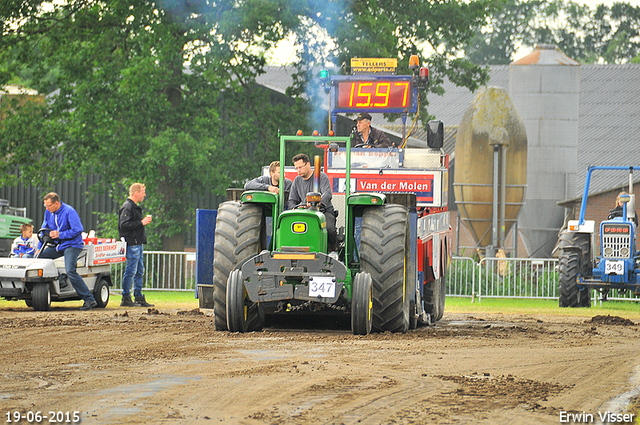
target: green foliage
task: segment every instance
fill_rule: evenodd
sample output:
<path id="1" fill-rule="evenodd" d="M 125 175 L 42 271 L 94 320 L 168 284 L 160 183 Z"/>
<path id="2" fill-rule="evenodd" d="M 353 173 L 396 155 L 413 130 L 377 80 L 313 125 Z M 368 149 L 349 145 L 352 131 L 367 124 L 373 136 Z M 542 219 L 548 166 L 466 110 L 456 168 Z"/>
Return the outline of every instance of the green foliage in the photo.
<path id="1" fill-rule="evenodd" d="M 559 0 L 501 0 L 493 2 L 495 7 L 489 20 L 480 26 L 475 27 L 475 34 L 466 47 L 466 57 L 477 64 L 507 64 L 512 61 L 518 48 L 532 48 L 537 44 L 555 44 L 568 56 L 583 63 L 606 63 L 611 64 L 628 62 L 640 54 L 640 6 L 634 6 L 628 2 L 617 2 L 610 6 L 602 4 L 593 9 L 571 1 Z"/>
<path id="2" fill-rule="evenodd" d="M 326 115 L 319 106 L 319 85 L 313 82 L 317 66 L 329 63 L 346 64 L 351 57 L 399 57 L 402 73 L 407 73 L 408 56 L 430 47 L 435 53 L 424 63 L 431 65 L 436 76 L 429 90 L 436 91 L 443 75 L 473 90 L 487 78 L 484 69 L 460 57 L 473 28 L 483 23 L 490 0 L 423 3 L 407 0 L 381 1 L 255 0 L 237 1 L 169 0 L 132 2 L 125 0 L 46 2 L 29 0 L 4 4 L 0 9 L 0 85 L 15 80 L 49 95 L 45 103 L 3 104 L 5 118 L 0 125 L 0 184 L 16 184 L 17 178 L 12 171 L 20 167 L 22 181 L 44 187 L 89 172 L 102 174 L 103 186 L 91 190 L 112 190 L 116 198 L 126 195 L 113 189 L 123 181 L 141 181 L 148 185 L 147 208 L 155 214 L 154 230 L 162 239 L 164 247 L 173 246 L 193 220 L 192 193 L 221 193 L 233 182 L 241 182 L 260 173 L 260 167 L 279 157 L 277 132 L 292 134 L 299 128 L 306 132 L 326 124 Z M 303 47 L 293 84 L 286 99 L 256 85 L 254 79 L 264 71 L 266 52 L 291 33 Z"/>

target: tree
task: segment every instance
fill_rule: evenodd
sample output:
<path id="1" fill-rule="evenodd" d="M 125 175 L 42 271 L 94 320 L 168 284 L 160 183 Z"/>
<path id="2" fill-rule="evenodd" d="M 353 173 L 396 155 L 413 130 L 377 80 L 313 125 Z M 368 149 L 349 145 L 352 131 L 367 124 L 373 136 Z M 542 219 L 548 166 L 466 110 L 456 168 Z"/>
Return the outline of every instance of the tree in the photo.
<path id="1" fill-rule="evenodd" d="M 193 208 L 189 201 L 192 192 L 212 191 L 220 194 L 233 181 L 240 181 L 256 174 L 266 159 L 277 158 L 277 130 L 288 133 L 306 125 L 298 117 L 311 115 L 314 97 L 313 66 L 334 61 L 342 65 L 351 56 L 400 57 L 405 72 L 409 53 L 418 53 L 428 44 L 434 51 L 428 61 L 436 72 L 431 89 L 437 91 L 444 75 L 473 89 L 486 78 L 484 70 L 459 57 L 461 49 L 471 35 L 470 28 L 483 21 L 490 1 L 417 3 L 409 0 L 374 1 L 222 0 L 109 0 L 69 0 L 64 2 L 26 1 L 5 3 L 0 9 L 0 19 L 3 23 L 0 44 L 0 85 L 19 77 L 42 93 L 50 93 L 45 104 L 6 105 L 6 116 L 0 125 L 0 185 L 15 181 L 15 168 L 21 168 L 21 178 L 46 189 L 54 182 L 90 172 L 102 174 L 105 188 L 137 180 L 147 183 L 147 208 L 153 211 L 164 249 L 182 250 L 184 230 L 191 220 Z M 289 100 L 274 101 L 271 93 L 255 84 L 255 77 L 263 72 L 265 52 L 292 32 L 304 47 L 297 61 L 299 72 Z M 313 32 L 323 33 L 326 37 L 308 37 Z"/>
<path id="2" fill-rule="evenodd" d="M 570 1 L 556 0 L 536 0 L 532 1 L 512 0 L 500 0 L 500 6 L 486 23 L 475 28 L 475 35 L 466 47 L 466 56 L 476 64 L 507 64 L 513 61 L 518 48 L 531 49 L 537 44 L 555 44 L 567 55 L 583 63 L 625 63 L 637 56 L 640 52 L 640 7 L 620 2 L 612 6 L 600 5 L 593 9 Z"/>

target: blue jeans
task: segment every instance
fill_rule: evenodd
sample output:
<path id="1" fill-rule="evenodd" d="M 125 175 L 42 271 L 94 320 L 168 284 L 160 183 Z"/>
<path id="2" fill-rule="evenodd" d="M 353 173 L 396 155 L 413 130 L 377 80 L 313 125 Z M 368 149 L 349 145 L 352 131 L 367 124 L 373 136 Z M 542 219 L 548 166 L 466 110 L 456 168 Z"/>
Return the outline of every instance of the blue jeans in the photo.
<path id="1" fill-rule="evenodd" d="M 130 291 L 132 279 L 134 284 L 134 297 L 142 297 L 142 284 L 144 272 L 143 251 L 143 244 L 137 245 L 128 245 L 126 249 L 126 267 L 124 273 L 122 285 L 123 290 L 122 295 L 125 296 L 130 296 Z"/>
<path id="2" fill-rule="evenodd" d="M 81 248 L 67 248 L 63 251 L 56 251 L 55 247 L 48 246 L 44 249 L 39 257 L 42 258 L 55 259 L 64 256 L 66 273 L 73 287 L 78 295 L 86 302 L 94 302 L 95 300 L 93 295 L 89 290 L 82 278 L 77 272 L 77 263 L 78 257 L 82 250 Z"/>

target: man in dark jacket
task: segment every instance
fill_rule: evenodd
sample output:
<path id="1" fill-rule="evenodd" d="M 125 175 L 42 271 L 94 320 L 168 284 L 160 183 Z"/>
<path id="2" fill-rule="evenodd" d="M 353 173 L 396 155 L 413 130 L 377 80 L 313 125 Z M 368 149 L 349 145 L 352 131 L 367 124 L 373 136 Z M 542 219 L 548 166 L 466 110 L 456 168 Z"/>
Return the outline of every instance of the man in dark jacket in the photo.
<path id="1" fill-rule="evenodd" d="M 272 161 L 269 167 L 269 176 L 261 176 L 246 182 L 243 189 L 250 190 L 256 190 L 267 191 L 278 194 L 279 190 L 280 166 L 280 161 Z M 284 184 L 285 191 L 289 191 L 293 182 L 285 177 L 285 186 Z"/>
<path id="2" fill-rule="evenodd" d="M 124 273 L 122 286 L 123 287 L 121 307 L 153 307 L 153 305 L 147 302 L 142 292 L 142 284 L 144 272 L 143 249 L 143 245 L 147 242 L 145 230 L 145 226 L 152 222 L 152 218 L 149 214 L 143 218 L 142 209 L 138 204 L 146 197 L 146 189 L 144 184 L 138 183 L 133 183 L 129 188 L 130 195 L 119 210 L 119 216 L 118 229 L 121 238 L 124 238 L 127 244 L 126 253 L 126 267 Z M 130 291 L 132 280 L 134 284 L 134 292 L 135 302 L 132 301 Z"/>
<path id="3" fill-rule="evenodd" d="M 55 259 L 64 256 L 65 266 L 65 271 L 70 282 L 78 295 L 83 299 L 84 303 L 80 310 L 88 310 L 97 306 L 96 300 L 82 278 L 77 272 L 77 265 L 78 257 L 82 250 L 84 243 L 82 237 L 83 227 L 79 216 L 73 207 L 61 202 L 57 193 L 51 192 L 44 197 L 45 216 L 41 228 L 50 229 L 49 236 L 60 241 L 56 247 L 48 246 L 40 253 L 39 258 Z"/>
<path id="4" fill-rule="evenodd" d="M 393 145 L 387 135 L 382 131 L 371 127 L 371 115 L 367 113 L 362 113 L 356 118 L 357 130 L 356 138 L 353 146 L 360 145 L 359 147 L 370 148 L 386 148 Z"/>

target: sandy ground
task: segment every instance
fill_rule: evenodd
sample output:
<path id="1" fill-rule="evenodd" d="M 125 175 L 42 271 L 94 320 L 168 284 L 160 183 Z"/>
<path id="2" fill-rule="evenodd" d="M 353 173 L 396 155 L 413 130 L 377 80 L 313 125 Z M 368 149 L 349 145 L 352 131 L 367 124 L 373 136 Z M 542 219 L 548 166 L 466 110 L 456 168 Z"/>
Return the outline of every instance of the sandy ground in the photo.
<path id="1" fill-rule="evenodd" d="M 260 333 L 239 334 L 214 331 L 211 310 L 106 309 L 82 312 L 62 304 L 47 313 L 18 307 L 0 310 L 0 422 L 14 421 L 14 412 L 29 416 L 41 411 L 44 423 L 60 422 L 75 411 L 83 424 L 201 424 L 560 424 L 572 414 L 592 415 L 596 424 L 599 412 L 618 412 L 635 393 L 640 351 L 637 325 L 610 317 L 537 317 L 491 314 L 447 314 L 436 326 L 419 328 L 406 334 L 374 334 L 365 337 L 352 335 L 346 321 L 333 321 L 329 327 L 319 321 L 277 321 Z"/>

